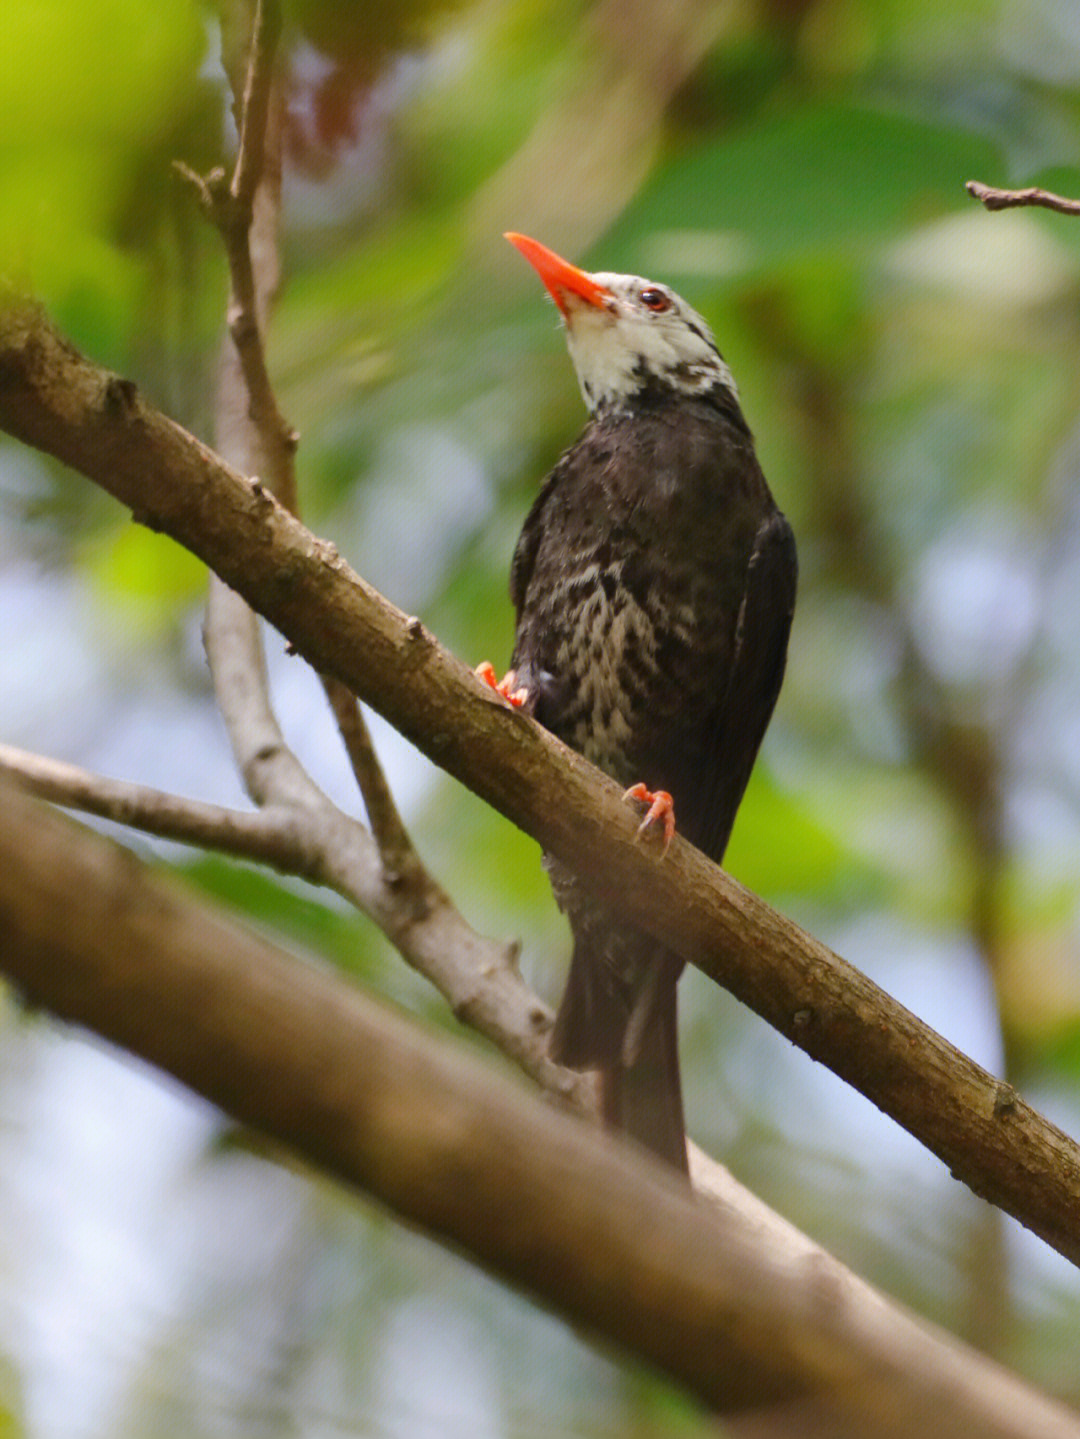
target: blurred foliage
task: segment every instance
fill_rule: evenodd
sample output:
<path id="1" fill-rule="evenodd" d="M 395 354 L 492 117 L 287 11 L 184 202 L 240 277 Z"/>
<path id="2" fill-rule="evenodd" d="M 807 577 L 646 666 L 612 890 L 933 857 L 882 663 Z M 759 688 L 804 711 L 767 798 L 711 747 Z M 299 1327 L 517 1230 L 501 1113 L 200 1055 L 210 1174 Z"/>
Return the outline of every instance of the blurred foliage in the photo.
<path id="1" fill-rule="evenodd" d="M 727 857 L 731 872 L 801 921 L 1071 1129 L 1080 1131 L 1080 664 L 1074 616 L 1080 612 L 1080 225 L 1046 213 L 985 214 L 962 191 L 967 178 L 1080 192 L 1080 40 L 1072 0 L 596 0 L 381 0 L 375 4 L 296 0 L 285 8 L 290 81 L 283 292 L 269 342 L 282 408 L 300 430 L 304 514 L 376 585 L 470 660 L 507 658 L 513 622 L 505 582 L 516 533 L 539 481 L 583 418 L 552 310 L 500 231 L 526 230 L 587 265 L 668 279 L 709 317 L 736 376 L 767 474 L 799 537 L 802 585 L 787 683 Z M 160 1199 L 188 1262 L 149 1303 L 137 1286 L 83 1434 L 413 1432 L 451 1417 L 473 1434 L 698 1432 L 698 1417 L 666 1389 L 588 1354 L 559 1326 L 412 1236 L 249 1154 L 206 1150 Z M 8 0 L 0 34 L 0 272 L 37 291 L 81 347 L 132 376 L 177 418 L 209 439 L 224 291 L 220 250 L 170 163 L 218 164 L 231 142 L 214 10 L 190 4 Z M 869 1277 L 1076 1401 L 1080 1290 L 1074 1274 L 983 1208 L 883 1119 L 692 974 L 684 983 L 684 1041 L 691 1129 L 744 1179 Z M 202 569 L 160 537 L 141 533 L 83 483 L 7 445 L 0 453 L 0 608 L 18 641 L 0 661 L 0 730 L 6 740 L 221 801 L 229 762 L 192 640 Z M 389 769 L 424 855 L 473 923 L 488 934 L 523 937 L 525 972 L 555 997 L 567 947 L 533 844 L 406 749 L 387 743 Z M 248 867 L 161 853 L 259 926 L 441 1024 L 453 1022 L 373 930 L 327 897 Z M 0 1067 L 5 1175 L 53 1130 L 32 1099 L 45 1080 L 30 1061 Z M 330 725 L 270 643 L 282 718 L 308 763 L 336 752 Z M 56 1376 L 32 1321 L 0 1321 L 35 1433 L 52 1434 L 39 1396 Z M 68 1197 L 39 1205 L 40 1266 L 71 1222 L 78 1188 L 54 1177 Z M 337 799 L 356 804 L 327 757 Z M 0 1243 L 0 1294 L 14 1283 Z"/>

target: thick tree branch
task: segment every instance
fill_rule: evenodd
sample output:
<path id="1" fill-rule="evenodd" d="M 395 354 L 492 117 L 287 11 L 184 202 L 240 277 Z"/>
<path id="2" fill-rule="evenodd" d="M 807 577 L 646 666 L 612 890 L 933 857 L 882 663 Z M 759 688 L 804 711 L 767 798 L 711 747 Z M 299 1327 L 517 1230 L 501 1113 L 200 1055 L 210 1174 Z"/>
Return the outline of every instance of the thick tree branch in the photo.
<path id="1" fill-rule="evenodd" d="M 129 853 L 57 816 L 0 780 L 0 929 L 5 935 L 1 966 L 32 1001 L 85 1025 L 169 1072 L 241 1120 L 265 1132 L 580 1324 L 650 1362 L 714 1406 L 728 1410 L 810 1399 L 833 1436 L 940 1439 L 971 1433 L 983 1439 L 1080 1439 L 1078 1419 L 988 1362 L 895 1308 L 792 1230 L 760 1228 L 739 1210 L 703 1205 L 657 1164 L 557 1113 L 514 1085 L 494 1084 L 484 1063 L 372 1002 L 326 972 L 304 966 L 147 872 Z M 641 1216 L 648 1215 L 650 1243 L 641 1244 Z"/>
<path id="2" fill-rule="evenodd" d="M 1080 1258 L 1080 1150 L 1075 1142 L 855 970 L 732 880 L 677 836 L 663 863 L 635 843 L 636 821 L 613 784 L 532 721 L 505 706 L 417 622 L 399 612 L 349 569 L 332 545 L 316 538 L 264 490 L 225 466 L 217 456 L 142 400 L 134 386 L 94 367 L 75 352 L 32 305 L 10 304 L 0 316 L 0 428 L 75 467 L 131 508 L 136 518 L 187 545 L 272 622 L 317 669 L 335 676 L 452 774 L 618 902 L 629 917 L 723 984 L 799 1046 L 850 1082 L 940 1156 L 956 1176 L 1012 1214 L 1076 1263 Z"/>

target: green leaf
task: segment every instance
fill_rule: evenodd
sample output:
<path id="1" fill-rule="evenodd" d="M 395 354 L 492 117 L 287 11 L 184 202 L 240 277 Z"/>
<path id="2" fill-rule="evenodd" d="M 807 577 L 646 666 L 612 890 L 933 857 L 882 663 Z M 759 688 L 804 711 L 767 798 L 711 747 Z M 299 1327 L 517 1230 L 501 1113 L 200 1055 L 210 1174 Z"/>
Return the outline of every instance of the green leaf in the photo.
<path id="1" fill-rule="evenodd" d="M 829 104 L 797 111 L 734 136 L 721 135 L 661 169 L 604 242 L 605 268 L 623 268 L 627 260 L 669 275 L 738 273 L 825 254 L 835 247 L 860 247 L 968 203 L 963 187 L 968 178 L 1000 174 L 1001 164 L 996 147 L 985 138 L 951 127 L 867 107 Z"/>

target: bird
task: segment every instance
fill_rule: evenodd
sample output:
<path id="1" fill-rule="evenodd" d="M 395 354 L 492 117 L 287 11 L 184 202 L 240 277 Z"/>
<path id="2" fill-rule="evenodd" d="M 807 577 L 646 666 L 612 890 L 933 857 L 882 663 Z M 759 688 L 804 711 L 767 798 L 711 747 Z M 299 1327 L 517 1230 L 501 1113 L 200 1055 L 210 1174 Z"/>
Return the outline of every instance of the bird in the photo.
<path id="1" fill-rule="evenodd" d="M 766 484 L 733 377 L 705 320 L 669 287 L 637 276 L 581 270 L 532 238 L 510 231 L 506 237 L 531 264 L 557 306 L 589 419 L 579 439 L 558 460 L 528 513 L 511 562 L 510 592 L 517 619 L 510 669 L 502 682 L 488 663 L 477 671 L 504 696 L 648 805 L 641 832 L 663 831 L 663 855 L 676 823 L 680 834 L 719 863 L 781 686 L 796 595 L 797 561 L 793 532 Z M 574 942 L 570 970 L 548 1043 L 551 1059 L 575 1070 L 598 1072 L 602 1120 L 686 1175 L 688 1164 L 678 1052 L 676 986 L 685 962 L 660 941 L 626 922 L 616 889 L 584 884 L 561 860 L 544 856 L 555 898 L 568 917 Z"/>

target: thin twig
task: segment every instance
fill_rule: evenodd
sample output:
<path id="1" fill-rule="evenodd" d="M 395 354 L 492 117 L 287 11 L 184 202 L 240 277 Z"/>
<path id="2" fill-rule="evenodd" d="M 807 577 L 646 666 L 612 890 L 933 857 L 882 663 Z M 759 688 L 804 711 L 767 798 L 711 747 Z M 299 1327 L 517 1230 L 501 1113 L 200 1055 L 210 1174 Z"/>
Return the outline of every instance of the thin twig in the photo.
<path id="1" fill-rule="evenodd" d="M 236 593 L 212 574 L 208 596 L 204 640 L 215 692 L 237 766 L 248 794 L 256 805 L 287 805 L 299 813 L 316 808 L 325 797 L 297 759 L 285 740 L 270 700 L 259 620 Z"/>
<path id="2" fill-rule="evenodd" d="M 403 822 L 376 754 L 362 709 L 352 692 L 339 681 L 328 676 L 320 676 L 365 805 L 370 826 L 392 882 L 404 885 L 417 878 L 422 867 Z"/>
<path id="3" fill-rule="evenodd" d="M 243 95 L 238 108 L 239 149 L 231 179 L 218 167 L 203 178 L 180 161 L 174 167 L 196 190 L 202 206 L 222 236 L 230 278 L 227 322 L 246 393 L 245 409 L 253 424 L 252 451 L 244 468 L 250 474 L 258 474 L 284 504 L 296 509 L 295 456 L 298 436 L 279 411 L 267 368 L 261 330 L 277 283 L 275 234 L 280 183 L 278 151 L 274 99 L 278 86 L 276 54 L 281 22 L 278 0 L 257 0 L 243 81 Z M 253 256 L 253 234 L 264 262 L 262 277 L 257 277 Z M 267 165 L 271 151 L 275 157 L 273 168 Z M 227 63 L 230 75 L 240 68 Z"/>
<path id="4" fill-rule="evenodd" d="M 238 152 L 230 190 L 235 201 L 250 212 L 257 188 L 263 175 L 265 149 L 271 98 L 275 77 L 275 60 L 281 28 L 281 15 L 278 0 L 257 0 L 243 97 Z"/>
<path id="5" fill-rule="evenodd" d="M 517 946 L 484 938 L 473 931 L 421 864 L 400 819 L 352 693 L 336 680 L 324 680 L 375 833 L 341 812 L 317 786 L 288 745 L 271 703 L 259 620 L 235 591 L 212 575 L 204 636 L 216 694 L 238 768 L 254 804 L 288 812 L 316 856 L 305 875 L 343 895 L 387 934 L 406 960 L 446 998 L 454 1013 L 516 1061 L 548 1092 L 584 1111 L 596 1113 L 593 1082 L 552 1065 L 545 1052 L 551 1012 L 524 983 L 517 967 Z M 234 49 L 243 44 L 241 26 L 230 24 L 225 65 L 230 76 L 246 75 L 238 122 L 243 140 L 231 187 L 220 170 L 204 179 L 181 167 L 222 233 L 234 291 L 230 309 L 232 344 L 223 351 L 218 394 L 218 446 L 242 472 L 264 476 L 250 485 L 260 507 L 258 529 L 268 532 L 282 507 L 295 511 L 293 442 L 281 445 L 282 423 L 267 371 L 261 331 L 253 317 L 267 315 L 277 280 L 276 235 L 279 194 L 279 142 L 266 143 L 265 130 L 275 126 L 273 52 L 277 31 L 277 4 L 261 5 L 246 69 Z M 242 214 L 231 192 L 251 189 L 250 203 Z M 236 323 L 237 296 L 245 321 Z"/>
<path id="6" fill-rule="evenodd" d="M 321 857 L 292 809 L 272 807 L 251 812 L 234 810 L 128 782 L 95 774 L 81 768 L 0 743 L 0 772 L 10 775 L 24 790 L 42 799 L 168 839 L 272 865 L 281 872 L 314 880 L 321 870 Z"/>
<path id="7" fill-rule="evenodd" d="M 977 181 L 967 181 L 965 187 L 968 193 L 983 204 L 987 210 L 996 211 L 1011 208 L 1034 206 L 1045 208 L 1068 215 L 1080 215 L 1080 200 L 1065 198 L 1038 187 L 1031 187 L 1015 190 L 992 187 Z"/>
<path id="8" fill-rule="evenodd" d="M 394 804 L 354 696 L 339 680 L 323 680 L 368 812 L 372 832 L 336 808 L 307 773 L 285 740 L 270 698 L 259 620 L 235 591 L 212 576 L 204 637 L 216 693 L 238 767 L 254 803 L 288 809 L 318 854 L 316 880 L 337 891 L 376 922 L 404 956 L 444 996 L 459 1019 L 483 1033 L 553 1095 L 583 1111 L 596 1113 L 592 1080 L 555 1067 L 545 1053 L 551 1010 L 525 985 L 517 966 L 517 947 L 484 938 L 471 929 L 419 860 Z M 269 529 L 282 506 L 295 513 L 295 436 L 282 421 L 267 370 L 261 326 L 249 321 L 267 316 L 278 279 L 276 237 L 280 190 L 280 142 L 257 141 L 258 116 L 264 132 L 279 122 L 273 107 L 273 45 L 277 31 L 277 5 L 265 4 L 257 16 L 240 117 L 241 149 L 231 189 L 252 189 L 246 215 L 240 214 L 217 176 L 210 201 L 226 250 L 233 290 L 230 311 L 231 346 L 222 354 L 217 421 L 219 444 L 242 471 L 265 477 L 251 485 L 261 507 L 261 525 Z M 240 73 L 239 57 L 229 54 L 226 67 L 232 77 Z M 235 309 L 238 299 L 247 321 L 237 324 Z M 220 223 L 223 216 L 245 223 Z"/>

